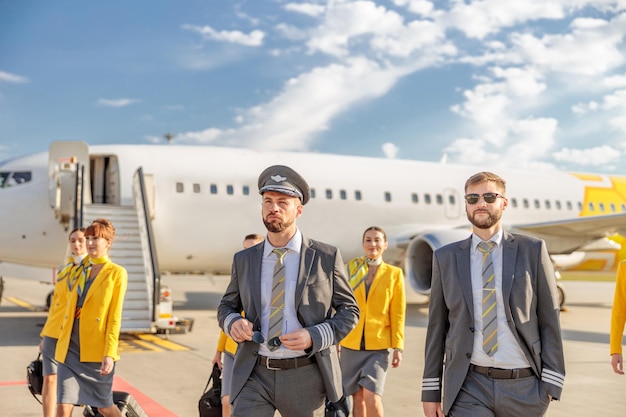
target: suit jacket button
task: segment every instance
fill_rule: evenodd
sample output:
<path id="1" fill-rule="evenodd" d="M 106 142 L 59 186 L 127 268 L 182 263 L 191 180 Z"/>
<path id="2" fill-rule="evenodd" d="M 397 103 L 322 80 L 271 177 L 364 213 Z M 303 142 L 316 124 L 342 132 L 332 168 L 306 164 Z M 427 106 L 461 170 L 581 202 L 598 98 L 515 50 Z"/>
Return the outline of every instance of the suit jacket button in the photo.
<path id="1" fill-rule="evenodd" d="M 466 357 L 469 359 L 471 359 L 471 353 L 466 353 Z"/>
<path id="2" fill-rule="evenodd" d="M 475 328 L 474 327 L 470 327 L 469 329 L 472 333 L 475 332 Z"/>

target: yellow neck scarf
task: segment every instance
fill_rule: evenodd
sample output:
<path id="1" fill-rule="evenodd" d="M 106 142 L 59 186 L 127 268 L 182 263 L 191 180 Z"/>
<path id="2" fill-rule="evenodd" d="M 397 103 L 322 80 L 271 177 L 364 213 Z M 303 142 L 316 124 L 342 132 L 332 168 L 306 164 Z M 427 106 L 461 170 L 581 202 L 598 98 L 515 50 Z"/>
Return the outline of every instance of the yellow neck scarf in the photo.
<path id="1" fill-rule="evenodd" d="M 367 277 L 369 268 L 365 257 L 360 257 L 354 259 L 350 261 L 348 265 L 349 281 L 352 288 L 354 291 Z"/>

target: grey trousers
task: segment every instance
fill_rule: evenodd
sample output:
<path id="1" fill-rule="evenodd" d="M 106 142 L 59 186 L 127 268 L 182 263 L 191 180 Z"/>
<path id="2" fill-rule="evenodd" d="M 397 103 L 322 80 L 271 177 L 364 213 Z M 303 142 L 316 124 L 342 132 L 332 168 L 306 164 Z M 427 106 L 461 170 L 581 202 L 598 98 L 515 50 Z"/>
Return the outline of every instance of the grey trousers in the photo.
<path id="1" fill-rule="evenodd" d="M 265 366 L 257 364 L 242 390 L 233 401 L 231 417 L 273 417 L 277 409 L 282 417 L 323 417 L 325 408 L 325 388 L 317 364 L 313 363 L 304 367 L 287 370 L 269 370 Z"/>
<path id="2" fill-rule="evenodd" d="M 528 377 L 515 379 L 494 379 L 482 374 L 477 373 L 470 370 L 455 401 L 450 410 L 449 417 L 540 417 L 544 415 L 549 405 L 549 396 L 542 388 L 540 380 L 534 375 Z"/>

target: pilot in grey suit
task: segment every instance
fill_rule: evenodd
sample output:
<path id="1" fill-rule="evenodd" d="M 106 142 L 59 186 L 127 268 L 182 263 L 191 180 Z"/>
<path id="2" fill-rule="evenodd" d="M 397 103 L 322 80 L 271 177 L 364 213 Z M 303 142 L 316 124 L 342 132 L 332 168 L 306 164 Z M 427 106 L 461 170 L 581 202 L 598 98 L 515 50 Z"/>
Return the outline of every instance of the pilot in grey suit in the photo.
<path id="1" fill-rule="evenodd" d="M 233 417 L 271 417 L 277 409 L 283 417 L 299 417 L 324 416 L 325 398 L 336 403 L 342 396 L 341 375 L 336 346 L 358 323 L 359 310 L 345 273 L 344 263 L 337 248 L 305 237 L 296 226 L 296 221 L 310 197 L 309 186 L 301 176 L 289 167 L 277 165 L 268 168 L 259 175 L 259 192 L 262 196 L 262 217 L 268 232 L 264 242 L 235 254 L 232 267 L 231 281 L 226 290 L 218 309 L 218 321 L 224 332 L 239 343 L 234 362 L 230 394 Z"/>
<path id="2" fill-rule="evenodd" d="M 559 318 L 559 307 L 554 272 L 544 241 L 535 238 L 504 232 L 501 226 L 501 217 L 508 204 L 504 180 L 493 173 L 481 172 L 470 177 L 465 184 L 466 211 L 474 232 L 468 239 L 442 247 L 434 252 L 431 290 L 422 387 L 422 400 L 425 417 L 441 417 L 445 415 L 455 417 L 532 417 L 544 415 L 551 400 L 560 399 L 565 375 L 563 350 Z"/>

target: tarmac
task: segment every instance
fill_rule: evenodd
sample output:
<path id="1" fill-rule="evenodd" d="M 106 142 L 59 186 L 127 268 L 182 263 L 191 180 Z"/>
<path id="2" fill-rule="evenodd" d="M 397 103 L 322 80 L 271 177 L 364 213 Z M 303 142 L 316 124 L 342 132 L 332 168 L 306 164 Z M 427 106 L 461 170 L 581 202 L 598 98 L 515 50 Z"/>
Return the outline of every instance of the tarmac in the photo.
<path id="1" fill-rule="evenodd" d="M 132 336 L 124 337 L 120 360 L 117 365 L 114 388 L 131 392 L 150 417 L 193 417 L 199 415 L 197 404 L 209 376 L 219 331 L 216 319 L 216 309 L 229 277 L 221 276 L 184 275 L 165 275 L 164 280 L 172 289 L 175 313 L 180 318 L 194 319 L 192 330 L 181 334 Z M 626 376 L 615 375 L 610 367 L 609 344 L 610 313 L 615 283 L 564 281 L 567 308 L 561 314 L 566 363 L 566 381 L 561 401 L 551 403 L 546 417 L 568 417 L 600 415 L 604 417 L 626 417 Z M 38 281 L 5 277 L 5 288 L 0 307 L 0 417 L 34 417 L 42 415 L 41 406 L 31 395 L 25 383 L 26 367 L 37 355 L 40 331 L 47 315 L 43 308 L 45 297 L 51 287 Z M 407 305 L 406 345 L 401 366 L 388 372 L 383 404 L 386 416 L 423 416 L 420 399 L 427 317 L 427 308 L 423 303 Z M 82 408 L 75 408 L 73 416 L 82 416 Z"/>

